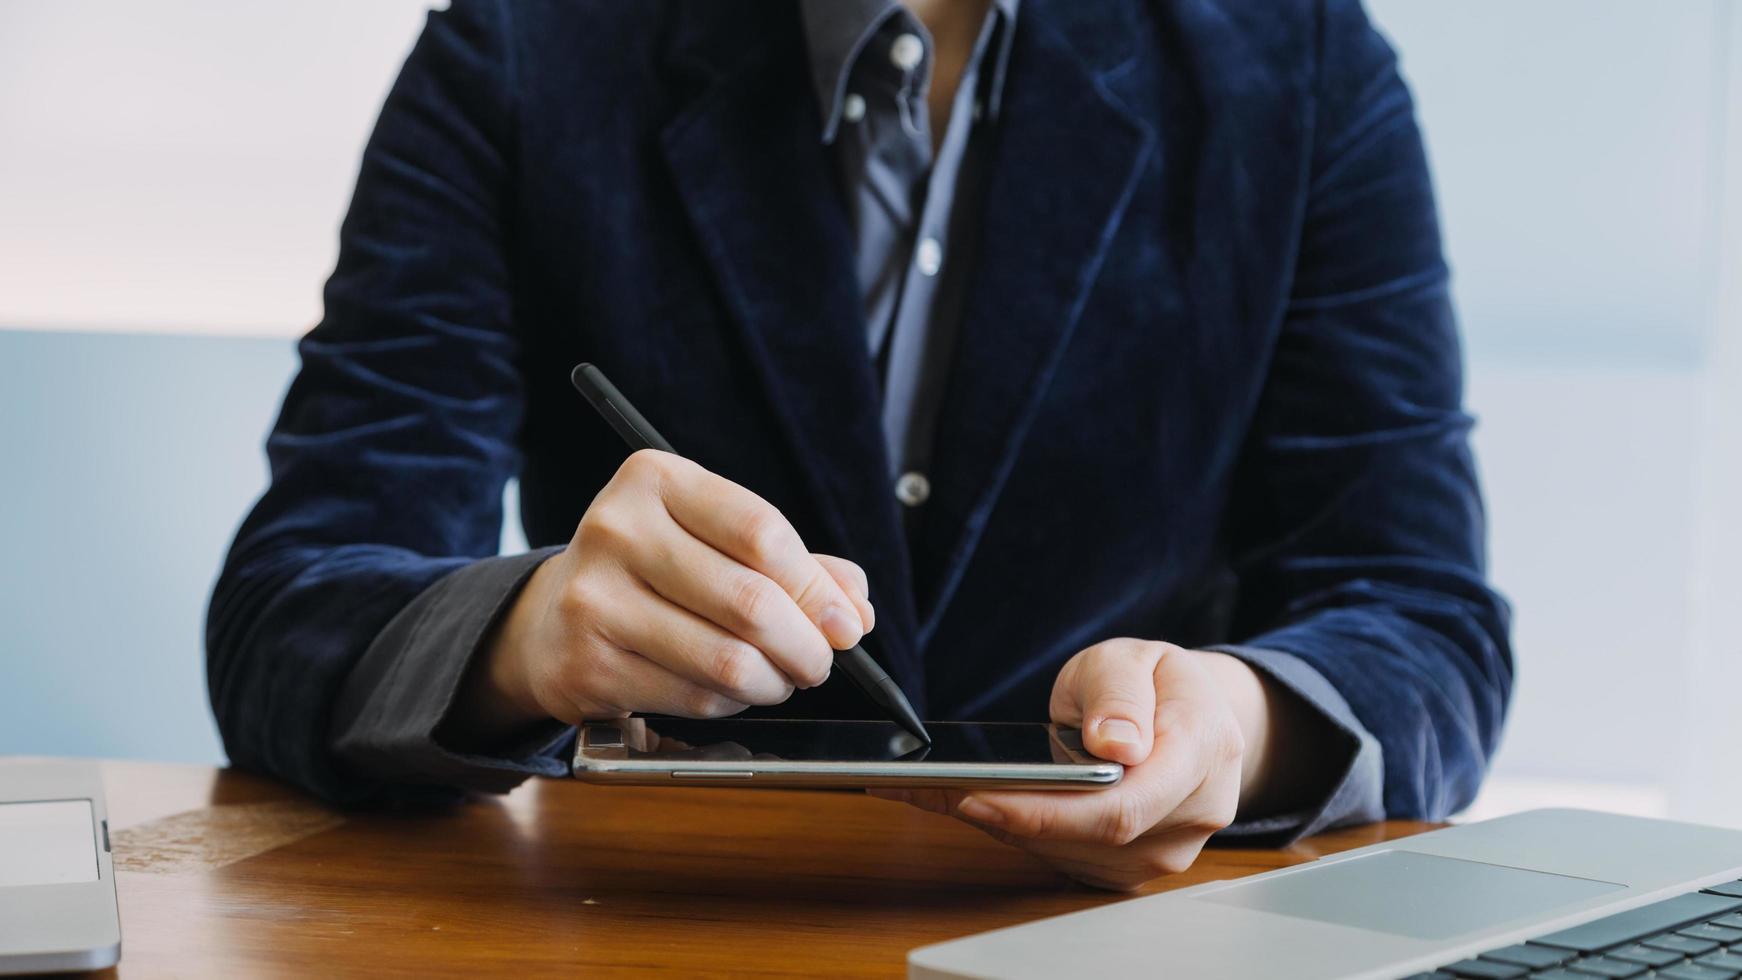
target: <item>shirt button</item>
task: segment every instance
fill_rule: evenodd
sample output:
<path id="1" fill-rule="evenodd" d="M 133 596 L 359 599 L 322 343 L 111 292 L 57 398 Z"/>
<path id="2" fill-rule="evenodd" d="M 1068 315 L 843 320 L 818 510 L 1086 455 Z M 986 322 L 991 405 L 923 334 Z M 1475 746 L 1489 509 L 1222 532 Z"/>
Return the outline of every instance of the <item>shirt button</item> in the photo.
<path id="1" fill-rule="evenodd" d="M 842 113 L 844 120 L 850 123 L 856 123 L 862 120 L 866 111 L 866 103 L 863 97 L 855 93 L 849 93 L 843 100 Z"/>
<path id="2" fill-rule="evenodd" d="M 920 38 L 912 33 L 903 33 L 895 38 L 890 47 L 890 58 L 895 67 L 904 72 L 911 71 L 919 65 L 924 56 L 924 46 Z"/>
<path id="3" fill-rule="evenodd" d="M 907 507 L 917 507 L 925 503 L 930 493 L 930 484 L 926 476 L 918 472 L 911 471 L 901 475 L 897 480 L 895 486 L 895 493 L 898 500 Z"/>
<path id="4" fill-rule="evenodd" d="M 916 249 L 915 262 L 918 270 L 923 276 L 932 277 L 937 275 L 941 268 L 943 256 L 941 243 L 935 238 L 928 236 L 920 241 Z"/>

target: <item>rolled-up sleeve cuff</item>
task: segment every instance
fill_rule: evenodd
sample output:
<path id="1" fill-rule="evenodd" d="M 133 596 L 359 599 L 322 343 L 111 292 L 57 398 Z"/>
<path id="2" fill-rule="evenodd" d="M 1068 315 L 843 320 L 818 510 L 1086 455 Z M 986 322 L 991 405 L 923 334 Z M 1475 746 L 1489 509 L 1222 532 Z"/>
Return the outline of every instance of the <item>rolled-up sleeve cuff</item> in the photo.
<path id="1" fill-rule="evenodd" d="M 536 568 L 560 547 L 488 559 L 466 565 L 431 584 L 387 625 L 346 680 L 334 714 L 330 743 L 342 764 L 357 773 L 382 782 L 501 793 L 509 791 L 532 775 L 561 776 L 568 772 L 560 753 L 572 738 L 573 728 L 554 721 L 494 754 L 452 752 L 438 740 L 439 731 L 483 642 Z"/>
<path id="2" fill-rule="evenodd" d="M 1325 748 L 1336 756 L 1324 770 L 1332 774 L 1321 791 L 1310 796 L 1314 802 L 1293 812 L 1238 820 L 1216 836 L 1223 842 L 1275 847 L 1335 827 L 1383 819 L 1383 763 L 1380 742 L 1357 719 L 1345 699 L 1323 675 L 1300 658 L 1276 650 L 1234 645 L 1209 648 L 1236 657 L 1295 695 L 1319 714 L 1335 735 Z"/>

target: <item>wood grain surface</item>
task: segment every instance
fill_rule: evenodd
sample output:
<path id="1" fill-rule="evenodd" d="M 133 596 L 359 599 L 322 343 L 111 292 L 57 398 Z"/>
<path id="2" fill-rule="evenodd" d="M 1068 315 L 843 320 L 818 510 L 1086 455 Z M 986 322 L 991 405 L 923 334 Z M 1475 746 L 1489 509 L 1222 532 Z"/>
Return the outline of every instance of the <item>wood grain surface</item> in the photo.
<path id="1" fill-rule="evenodd" d="M 130 977 L 420 975 L 901 976 L 912 947 L 1118 900 L 1116 896 L 1072 884 L 1045 866 L 952 820 L 850 792 L 601 787 L 563 781 L 532 781 L 509 796 L 419 812 L 343 813 L 327 809 L 265 778 L 202 767 L 117 762 L 104 764 L 124 936 L 119 974 Z M 1187 873 L 1152 884 L 1149 891 L 1244 875 L 1430 828 L 1394 822 L 1327 834 L 1284 850 L 1212 849 Z"/>

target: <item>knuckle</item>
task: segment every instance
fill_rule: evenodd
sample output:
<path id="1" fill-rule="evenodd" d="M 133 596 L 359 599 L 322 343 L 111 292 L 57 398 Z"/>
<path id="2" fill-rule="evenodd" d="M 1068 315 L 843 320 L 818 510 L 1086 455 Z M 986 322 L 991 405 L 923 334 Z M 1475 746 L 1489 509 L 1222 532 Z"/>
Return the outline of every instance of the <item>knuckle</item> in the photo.
<path id="1" fill-rule="evenodd" d="M 1147 822 L 1139 804 L 1134 798 L 1127 797 L 1122 799 L 1107 813 L 1101 828 L 1101 842 L 1117 847 L 1122 847 L 1135 841 L 1148 829 Z"/>
<path id="2" fill-rule="evenodd" d="M 1128 639 L 1120 648 L 1120 659 L 1127 664 L 1141 670 L 1146 679 L 1152 678 L 1158 664 L 1180 648 L 1166 642 L 1135 639 Z"/>
<path id="3" fill-rule="evenodd" d="M 1185 874 L 1197 860 L 1198 850 L 1197 845 L 1190 848 L 1168 848 L 1162 851 L 1162 859 L 1159 864 L 1163 874 Z"/>
<path id="4" fill-rule="evenodd" d="M 850 560 L 844 559 L 835 559 L 845 570 L 848 576 L 861 591 L 868 593 L 869 589 L 869 583 L 868 576 L 862 566 Z"/>
<path id="5" fill-rule="evenodd" d="M 729 611 L 734 622 L 730 625 L 736 630 L 758 632 L 763 629 L 777 601 L 777 587 L 769 580 L 758 574 L 745 574 L 731 588 Z"/>
<path id="6" fill-rule="evenodd" d="M 1104 640 L 1080 651 L 1073 659 L 1079 662 L 1079 669 L 1092 672 L 1091 676 L 1110 672 L 1116 674 L 1127 673 L 1132 665 L 1141 663 L 1148 664 L 1150 642 L 1124 637 Z"/>
<path id="7" fill-rule="evenodd" d="M 568 582 L 559 592 L 557 600 L 557 608 L 564 619 L 570 622 L 589 622 L 599 605 L 598 586 L 584 577 L 578 577 Z"/>
<path id="8" fill-rule="evenodd" d="M 828 602 L 839 587 L 827 573 L 820 569 L 803 584 L 795 598 L 801 607 L 808 609 L 818 609 Z"/>
<path id="9" fill-rule="evenodd" d="M 1122 658 L 1134 659 L 1140 657 L 1147 656 L 1155 642 L 1131 637 L 1122 637 L 1112 641 L 1110 652 Z"/>
<path id="10" fill-rule="evenodd" d="M 784 519 L 777 510 L 770 505 L 765 504 L 749 509 L 737 530 L 738 541 L 745 555 L 754 563 L 761 565 L 775 561 L 780 554 L 786 528 Z"/>
<path id="11" fill-rule="evenodd" d="M 753 683 L 761 655 L 758 651 L 741 641 L 731 640 L 720 643 L 711 656 L 710 674 L 721 687 L 735 695 L 742 695 L 749 691 Z"/>
<path id="12" fill-rule="evenodd" d="M 641 481 L 649 480 L 656 481 L 661 480 L 668 470 L 670 455 L 650 449 L 641 449 L 630 454 L 621 465 L 619 472 L 634 480 Z"/>
<path id="13" fill-rule="evenodd" d="M 1100 716 L 1125 718 L 1136 722 L 1152 710 L 1136 693 L 1123 689 L 1116 688 L 1101 691 L 1094 696 L 1093 703 L 1095 713 Z"/>
<path id="14" fill-rule="evenodd" d="M 1193 828 L 1207 837 L 1225 829 L 1232 824 L 1235 815 L 1233 807 L 1217 807 L 1192 822 Z"/>
<path id="15" fill-rule="evenodd" d="M 606 503 L 588 509 L 580 523 L 577 536 L 581 542 L 583 554 L 592 551 L 614 552 L 624 549 L 635 540 L 631 517 L 619 506 Z"/>
<path id="16" fill-rule="evenodd" d="M 743 706 L 717 693 L 698 688 L 686 693 L 680 700 L 683 713 L 689 717 L 704 718 L 722 717 L 736 713 Z"/>
<path id="17" fill-rule="evenodd" d="M 1119 662 L 1136 659 L 1145 653 L 1149 642 L 1129 637 L 1116 637 L 1101 642 L 1085 651 L 1100 661 Z"/>
<path id="18" fill-rule="evenodd" d="M 1183 848 L 1169 847 L 1158 851 L 1145 862 L 1145 867 L 1156 876 L 1168 876 L 1180 874 L 1189 869 L 1195 860 L 1196 851 Z"/>

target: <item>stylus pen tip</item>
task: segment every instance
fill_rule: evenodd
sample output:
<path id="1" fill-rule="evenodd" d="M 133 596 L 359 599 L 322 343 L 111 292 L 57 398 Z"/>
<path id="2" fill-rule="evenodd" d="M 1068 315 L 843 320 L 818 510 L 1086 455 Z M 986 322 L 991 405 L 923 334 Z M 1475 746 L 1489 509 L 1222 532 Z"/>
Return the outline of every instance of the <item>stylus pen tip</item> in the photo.
<path id="1" fill-rule="evenodd" d="M 909 708 L 901 719 L 901 723 L 905 729 L 928 745 L 932 744 L 932 739 L 923 723 L 913 711 Z"/>
<path id="2" fill-rule="evenodd" d="M 891 680 L 887 679 L 878 685 L 881 690 L 884 706 L 900 726 L 929 745 L 933 742 L 929 733 L 900 688 Z"/>
<path id="3" fill-rule="evenodd" d="M 930 746 L 932 739 L 899 685 L 884 672 L 860 645 L 835 653 L 836 666 L 861 689 L 868 699 L 882 708 L 889 717 L 904 729 Z"/>

